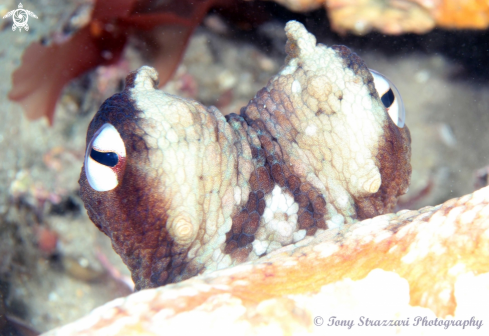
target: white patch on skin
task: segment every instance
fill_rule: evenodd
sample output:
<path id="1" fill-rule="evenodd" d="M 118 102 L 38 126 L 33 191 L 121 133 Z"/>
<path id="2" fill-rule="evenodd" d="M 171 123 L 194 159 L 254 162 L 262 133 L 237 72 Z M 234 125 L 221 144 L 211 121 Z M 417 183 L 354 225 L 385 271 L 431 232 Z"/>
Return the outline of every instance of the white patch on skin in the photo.
<path id="1" fill-rule="evenodd" d="M 212 258 L 213 261 L 219 261 L 222 257 L 223 253 L 222 255 L 221 249 L 215 249 L 213 253 L 211 258 Z"/>
<path id="2" fill-rule="evenodd" d="M 232 262 L 233 262 L 231 256 L 229 255 L 224 255 L 222 259 L 217 263 L 217 270 L 226 268 L 230 266 L 231 266 Z"/>
<path id="3" fill-rule="evenodd" d="M 326 221 L 327 225 L 328 225 L 328 229 L 338 228 L 343 226 L 345 220 L 343 216 L 339 214 L 335 214 L 337 215 L 333 215 L 330 220 Z"/>
<path id="4" fill-rule="evenodd" d="M 342 208 L 347 208 L 350 199 L 349 195 L 342 191 L 341 191 L 340 195 L 336 198 L 336 204 L 337 204 Z"/>
<path id="5" fill-rule="evenodd" d="M 291 216 L 298 213 L 299 207 L 298 203 L 296 203 L 292 198 L 293 203 L 290 205 L 289 206 L 286 213 L 289 216 Z M 286 199 L 290 196 L 286 195 Z"/>
<path id="6" fill-rule="evenodd" d="M 305 134 L 309 136 L 314 136 L 316 133 L 317 129 L 316 125 L 312 124 L 310 125 L 308 125 L 305 130 Z"/>
<path id="7" fill-rule="evenodd" d="M 292 93 L 301 93 L 302 89 L 301 84 L 296 80 L 294 80 L 292 84 L 292 89 L 291 87 Z"/>
<path id="8" fill-rule="evenodd" d="M 294 232 L 293 237 L 293 242 L 295 243 L 299 241 L 300 241 L 305 238 L 306 234 L 307 233 L 305 229 L 303 229 L 296 232 Z"/>
<path id="9" fill-rule="evenodd" d="M 233 219 L 229 218 L 225 220 L 223 225 L 217 228 L 217 234 L 222 237 L 225 237 L 225 234 L 231 229 L 232 225 L 232 220 Z"/>
<path id="10" fill-rule="evenodd" d="M 297 215 L 294 215 L 290 220 L 290 222 L 283 220 L 282 221 L 274 219 L 267 225 L 268 229 L 275 231 L 274 240 L 280 242 L 282 245 L 286 245 L 292 242 L 293 234 L 297 228 L 296 224 L 297 222 Z"/>
<path id="11" fill-rule="evenodd" d="M 283 245 L 291 244 L 294 238 L 294 234 L 297 230 L 297 224 L 299 205 L 294 200 L 292 196 L 285 192 L 283 190 L 280 186 L 276 185 L 271 193 L 265 197 L 266 206 L 262 218 L 262 222 L 264 225 L 264 232 L 260 232 L 260 237 L 271 237 L 272 241 L 281 243 Z"/>
<path id="12" fill-rule="evenodd" d="M 171 143 L 177 143 L 179 140 L 178 136 L 174 129 L 169 129 L 166 133 L 165 138 Z"/>
<path id="13" fill-rule="evenodd" d="M 234 188 L 234 199 L 236 204 L 240 204 L 241 200 L 241 188 L 237 186 L 237 187 Z"/>
<path id="14" fill-rule="evenodd" d="M 269 243 L 270 242 L 258 240 L 254 240 L 252 244 L 253 246 L 253 250 L 257 256 L 260 256 L 264 254 L 267 250 Z"/>
<path id="15" fill-rule="evenodd" d="M 264 213 L 262 217 L 263 222 L 266 223 L 270 222 L 273 218 L 273 214 L 274 215 L 271 209 L 269 208 L 265 208 Z"/>

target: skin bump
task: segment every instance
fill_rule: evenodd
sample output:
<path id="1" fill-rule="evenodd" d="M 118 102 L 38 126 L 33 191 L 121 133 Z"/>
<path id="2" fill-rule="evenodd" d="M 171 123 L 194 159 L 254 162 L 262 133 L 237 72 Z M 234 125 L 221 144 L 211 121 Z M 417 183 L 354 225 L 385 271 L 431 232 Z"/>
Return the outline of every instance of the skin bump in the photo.
<path id="1" fill-rule="evenodd" d="M 179 216 L 173 220 L 171 224 L 168 225 L 170 234 L 174 240 L 178 243 L 183 244 L 188 241 L 192 239 L 196 230 L 194 228 L 191 221 L 184 216 Z"/>
<path id="2" fill-rule="evenodd" d="M 393 123 L 376 91 L 371 73 L 361 59 L 344 46 L 329 47 L 316 43 L 316 39 L 299 22 L 291 21 L 286 26 L 286 58 L 284 67 L 239 113 L 224 116 L 214 107 L 207 107 L 195 101 L 167 94 L 156 89 L 158 79 L 156 70 L 144 66 L 127 77 L 125 89 L 107 100 L 94 117 L 87 132 L 87 147 L 103 125 L 110 124 L 118 132 L 126 150 L 124 169 L 119 171 L 117 187 L 101 192 L 91 188 L 83 167 L 80 178 L 81 195 L 90 218 L 96 226 L 111 238 L 114 248 L 131 270 L 137 289 L 155 287 L 184 280 L 193 276 L 259 258 L 281 247 L 312 237 L 329 228 L 336 228 L 392 211 L 399 197 L 408 187 L 411 172 L 410 159 L 410 135 L 407 127 L 400 128 Z"/>

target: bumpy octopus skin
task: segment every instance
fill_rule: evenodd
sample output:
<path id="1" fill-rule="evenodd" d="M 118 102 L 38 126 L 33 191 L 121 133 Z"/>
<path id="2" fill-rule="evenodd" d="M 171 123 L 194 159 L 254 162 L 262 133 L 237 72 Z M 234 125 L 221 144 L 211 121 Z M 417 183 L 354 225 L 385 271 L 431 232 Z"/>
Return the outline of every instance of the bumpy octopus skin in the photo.
<path id="1" fill-rule="evenodd" d="M 407 190 L 410 177 L 410 136 L 407 127 L 399 127 L 392 121 L 375 88 L 372 75 L 362 60 L 344 46 L 325 47 L 299 23 L 291 20 L 286 27 L 287 40 L 285 66 L 238 114 L 224 116 L 214 107 L 206 107 L 195 101 L 181 98 L 157 90 L 157 75 L 153 68 L 143 67 L 127 77 L 124 91 L 109 98 L 101 107 L 90 124 L 87 135 L 87 155 L 80 179 L 81 195 L 90 218 L 112 241 L 114 248 L 130 269 L 137 289 L 156 287 L 260 258 L 284 246 L 295 244 L 333 228 L 341 228 L 356 221 L 391 212 L 399 196 Z M 95 167 L 95 172 L 102 171 L 103 179 L 87 176 L 96 163 L 90 158 L 94 155 L 109 155 L 108 167 Z"/>

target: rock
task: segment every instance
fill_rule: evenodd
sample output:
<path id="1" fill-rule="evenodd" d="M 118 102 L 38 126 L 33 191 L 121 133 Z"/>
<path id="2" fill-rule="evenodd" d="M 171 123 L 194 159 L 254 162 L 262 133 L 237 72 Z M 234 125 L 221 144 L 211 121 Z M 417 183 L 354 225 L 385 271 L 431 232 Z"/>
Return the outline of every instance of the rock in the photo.
<path id="1" fill-rule="evenodd" d="M 369 329 L 389 334 L 438 331 L 447 328 L 455 333 L 464 328 L 464 334 L 487 329 L 483 316 L 489 309 L 489 188 L 484 188 L 469 195 L 448 201 L 441 205 L 413 211 L 404 210 L 394 214 L 383 215 L 346 226 L 342 229 L 325 231 L 320 235 L 283 248 L 258 260 L 190 279 L 179 283 L 142 291 L 111 302 L 95 310 L 86 317 L 66 326 L 47 332 L 45 336 L 68 335 L 148 335 L 187 334 L 211 329 L 213 334 L 227 334 L 231 328 L 235 334 L 271 334 L 327 333 L 329 323 L 343 323 L 347 326 L 335 327 L 335 331 L 351 334 L 347 324 L 357 330 L 376 320 L 397 320 L 398 327 Z M 438 327 L 427 325 L 437 323 Z"/>

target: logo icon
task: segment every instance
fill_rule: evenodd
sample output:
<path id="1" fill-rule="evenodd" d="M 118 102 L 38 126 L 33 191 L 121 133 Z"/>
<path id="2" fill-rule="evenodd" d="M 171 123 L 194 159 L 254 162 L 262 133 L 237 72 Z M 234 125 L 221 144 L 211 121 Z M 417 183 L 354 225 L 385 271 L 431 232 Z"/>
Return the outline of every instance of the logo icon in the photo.
<path id="1" fill-rule="evenodd" d="M 29 29 L 29 27 L 27 23 L 28 21 L 28 16 L 30 16 L 37 19 L 38 18 L 33 12 L 23 9 L 23 5 L 19 2 L 18 9 L 10 11 L 4 17 L 3 15 L 3 19 L 13 16 L 13 21 L 12 30 L 14 31 L 18 28 L 19 28 L 19 32 L 24 28 L 27 32 Z"/>

